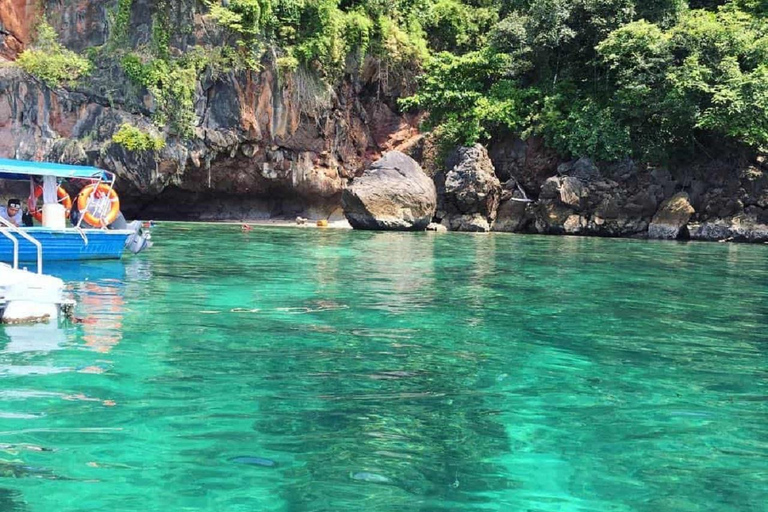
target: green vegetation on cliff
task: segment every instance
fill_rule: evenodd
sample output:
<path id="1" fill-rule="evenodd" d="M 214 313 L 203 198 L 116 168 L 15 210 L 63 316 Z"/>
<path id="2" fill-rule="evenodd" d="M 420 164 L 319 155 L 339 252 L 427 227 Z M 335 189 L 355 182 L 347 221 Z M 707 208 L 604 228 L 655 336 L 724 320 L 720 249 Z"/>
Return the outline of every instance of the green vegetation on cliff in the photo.
<path id="1" fill-rule="evenodd" d="M 431 115 L 429 123 L 447 144 L 466 143 L 487 139 L 503 131 L 541 136 L 560 153 L 612 161 L 628 155 L 657 162 L 685 158 L 707 146 L 738 144 L 760 149 L 768 148 L 768 2 L 755 0 L 721 1 L 641 0 L 501 0 L 494 2 L 499 18 L 483 44 L 464 52 L 440 53 L 430 60 L 415 95 L 402 101 L 403 107 L 427 109 Z"/>
<path id="2" fill-rule="evenodd" d="M 153 150 L 157 151 L 165 147 L 165 142 L 162 138 L 146 132 L 139 128 L 127 123 L 123 123 L 118 130 L 112 137 L 112 142 L 120 145 L 130 151 L 146 151 Z"/>
<path id="3" fill-rule="evenodd" d="M 386 72 L 424 70 L 416 94 L 402 101 L 403 107 L 427 110 L 430 114 L 429 124 L 446 144 L 468 144 L 504 133 L 543 136 L 549 145 L 562 154 L 614 160 L 629 156 L 654 161 L 683 159 L 708 146 L 735 144 L 761 149 L 768 148 L 768 4 L 763 0 L 402 0 L 210 0 L 210 16 L 236 34 L 239 51 L 275 50 L 281 70 L 288 71 L 304 65 L 331 83 L 370 56 L 384 63 Z"/>
<path id="4" fill-rule="evenodd" d="M 152 101 L 141 100 L 152 113 L 154 123 L 183 138 L 192 137 L 197 121 L 195 105 L 200 79 L 231 71 L 258 70 L 269 60 L 281 74 L 300 72 L 330 87 L 366 67 L 380 82 L 401 85 L 391 90 L 416 92 L 400 101 L 403 108 L 428 111 L 428 127 L 436 130 L 445 145 L 472 143 L 511 133 L 525 137 L 537 134 L 561 154 L 613 161 L 628 156 L 659 162 L 683 159 L 706 148 L 734 145 L 768 149 L 768 2 L 764 0 L 206 0 L 194 4 L 181 0 L 162 0 L 152 3 L 151 29 L 136 36 L 132 23 L 144 7 L 135 0 L 118 0 L 111 15 L 110 41 L 99 50 L 88 53 L 118 63 L 138 89 L 149 91 Z M 21 54 L 19 65 L 51 86 L 87 74 L 92 64 L 59 45 L 51 27 L 41 22 L 36 47 Z M 192 11 L 185 19 L 178 13 Z"/>
<path id="5" fill-rule="evenodd" d="M 222 25 L 238 34 L 237 47 L 247 51 L 258 51 L 270 46 L 278 52 L 283 63 L 290 63 L 292 68 L 303 64 L 331 80 L 338 78 L 344 71 L 350 57 L 359 63 L 366 55 L 374 55 L 393 64 L 417 64 L 428 57 L 426 33 L 419 15 L 422 4 L 433 3 L 420 0 L 397 0 L 393 2 L 374 0 L 232 0 L 228 2 L 210 1 L 210 15 Z"/>
<path id="6" fill-rule="evenodd" d="M 45 20 L 41 20 L 37 27 L 37 34 L 33 47 L 24 51 L 17 59 L 17 64 L 29 73 L 42 81 L 50 87 L 55 87 L 64 82 L 73 81 L 83 76 L 87 76 L 91 69 L 91 64 L 87 59 L 65 48 L 58 42 L 56 32 Z"/>

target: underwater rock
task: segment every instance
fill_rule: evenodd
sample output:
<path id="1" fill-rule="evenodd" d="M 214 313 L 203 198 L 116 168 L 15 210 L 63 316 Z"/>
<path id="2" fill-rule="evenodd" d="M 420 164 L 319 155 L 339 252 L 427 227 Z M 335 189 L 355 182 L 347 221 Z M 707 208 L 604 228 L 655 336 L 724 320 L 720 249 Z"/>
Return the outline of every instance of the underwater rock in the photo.
<path id="1" fill-rule="evenodd" d="M 371 483 L 386 484 L 391 483 L 391 480 L 387 477 L 379 474 L 367 472 L 356 472 L 350 474 L 350 478 L 354 480 L 362 481 Z"/>
<path id="2" fill-rule="evenodd" d="M 271 459 L 254 456 L 237 456 L 239 457 L 234 457 L 228 460 L 236 463 L 252 465 L 266 467 L 277 467 L 277 462 Z"/>

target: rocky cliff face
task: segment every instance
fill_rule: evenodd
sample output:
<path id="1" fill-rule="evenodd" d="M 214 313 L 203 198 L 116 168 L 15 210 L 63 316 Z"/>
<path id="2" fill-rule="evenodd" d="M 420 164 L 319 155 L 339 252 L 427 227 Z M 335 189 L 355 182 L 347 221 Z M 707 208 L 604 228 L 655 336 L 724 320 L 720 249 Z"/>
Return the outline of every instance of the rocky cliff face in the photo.
<path id="1" fill-rule="evenodd" d="M 498 175 L 508 178 L 494 229 L 500 231 L 558 234 L 671 239 L 724 240 L 751 242 L 768 242 L 768 162 L 765 157 L 737 153 L 716 158 L 707 157 L 696 163 L 672 169 L 651 168 L 629 161 L 616 164 L 598 166 L 586 159 L 560 163 L 535 141 L 524 142 L 511 139 L 505 142 L 498 141 L 492 148 Z M 524 198 L 533 199 L 528 203 L 520 201 Z"/>
<path id="2" fill-rule="evenodd" d="M 30 0 L 0 0 L 0 58 L 10 59 L 14 59 L 29 41 L 32 24 L 36 16 L 36 10 L 37 2 Z"/>
<path id="3" fill-rule="evenodd" d="M 326 214 L 339 205 L 340 195 L 348 180 L 386 150 L 393 149 L 416 134 L 417 119 L 394 113 L 394 92 L 378 81 L 377 62 L 370 60 L 334 88 L 325 85 L 315 76 L 308 72 L 279 73 L 273 56 L 266 54 L 260 71 L 202 72 L 198 78 L 194 102 L 195 116 L 194 133 L 188 138 L 170 136 L 161 151 L 130 151 L 111 141 L 112 135 L 126 122 L 150 132 L 156 131 L 150 120 L 157 107 L 148 91 L 131 83 L 122 70 L 106 59 L 97 66 L 91 77 L 70 88 L 50 88 L 14 66 L 0 67 L 0 156 L 96 165 L 117 172 L 118 186 L 129 214 L 170 218 L 249 218 L 312 212 Z M 79 52 L 108 43 L 118 6 L 116 0 L 42 2 L 44 11 L 66 47 Z M 171 25 L 190 29 L 172 33 L 171 51 L 215 47 L 222 36 L 192 1 L 171 1 Z M 0 21 L 0 55 L 11 60 L 28 40 L 35 14 L 32 0 L 0 0 L 2 17 Z M 134 0 L 131 4 L 129 45 L 137 49 L 152 42 L 153 2 Z"/>

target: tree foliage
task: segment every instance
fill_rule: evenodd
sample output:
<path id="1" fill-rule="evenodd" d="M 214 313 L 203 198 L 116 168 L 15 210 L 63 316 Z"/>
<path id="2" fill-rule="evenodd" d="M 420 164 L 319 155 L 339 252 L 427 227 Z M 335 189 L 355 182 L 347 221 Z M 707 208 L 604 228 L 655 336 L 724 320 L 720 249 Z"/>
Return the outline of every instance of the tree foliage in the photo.
<path id="1" fill-rule="evenodd" d="M 470 2 L 458 0 L 232 0 L 228 2 L 210 0 L 210 14 L 217 21 L 239 35 L 241 45 L 249 48 L 270 46 L 301 64 L 317 70 L 324 76 L 336 78 L 344 71 L 350 57 L 359 62 L 367 55 L 378 57 L 391 65 L 411 66 L 426 61 L 430 49 L 462 52 L 481 47 L 487 34 L 498 19 L 498 9 L 493 1 Z"/>
<path id="2" fill-rule="evenodd" d="M 728 2 L 688 2 L 681 0 L 514 0 L 498 3 L 499 19 L 481 46 L 463 55 L 456 51 L 437 55 L 428 63 L 417 94 L 403 101 L 403 107 L 428 109 L 431 127 L 439 127 L 447 143 L 467 143 L 487 139 L 502 130 L 542 135 L 552 147 L 566 154 L 612 160 L 628 155 L 659 161 L 688 157 L 703 142 L 733 142 L 761 149 L 768 148 L 768 6 L 763 0 L 736 0 Z"/>
<path id="3" fill-rule="evenodd" d="M 218 48 L 187 48 L 170 41 L 188 40 L 171 21 L 172 0 L 156 0 L 153 9 L 152 41 L 126 51 L 133 0 L 119 0 L 114 18 L 114 49 L 128 77 L 151 93 L 154 101 L 150 106 L 156 123 L 185 138 L 193 134 L 197 121 L 194 102 L 200 76 L 217 77 L 221 71 L 261 68 L 267 55 L 281 75 L 310 76 L 325 89 L 362 70 L 379 72 L 380 84 L 394 76 L 402 90 L 417 90 L 413 96 L 401 99 L 402 108 L 427 110 L 429 128 L 438 130 L 445 145 L 468 144 L 511 132 L 524 137 L 538 135 L 561 154 L 611 160 L 631 156 L 657 161 L 686 158 L 704 145 L 734 143 L 766 150 L 768 142 L 768 2 L 761 0 L 202 0 L 202 13 L 221 28 L 213 33 L 223 42 Z M 19 61 L 51 84 L 78 74 L 78 69 L 40 66 L 29 51 Z M 59 45 L 53 53 L 64 56 Z"/>

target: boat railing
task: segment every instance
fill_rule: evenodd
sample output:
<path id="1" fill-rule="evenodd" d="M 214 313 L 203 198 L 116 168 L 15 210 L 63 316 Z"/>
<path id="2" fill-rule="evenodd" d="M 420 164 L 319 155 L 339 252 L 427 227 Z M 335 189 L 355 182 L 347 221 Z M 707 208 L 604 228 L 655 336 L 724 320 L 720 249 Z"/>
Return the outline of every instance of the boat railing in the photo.
<path id="1" fill-rule="evenodd" d="M 14 248 L 14 263 L 13 268 L 18 270 L 19 249 L 18 240 L 13 234 L 19 235 L 34 245 L 37 250 L 37 273 L 42 275 L 42 246 L 40 242 L 30 235 L 4 218 L 0 217 L 0 224 L 7 229 L 0 229 L 0 233 L 13 242 Z"/>
<path id="2" fill-rule="evenodd" d="M 0 233 L 11 241 L 14 247 L 13 258 L 13 268 L 18 270 L 18 241 L 16 237 L 11 234 L 5 229 L 0 229 Z"/>

